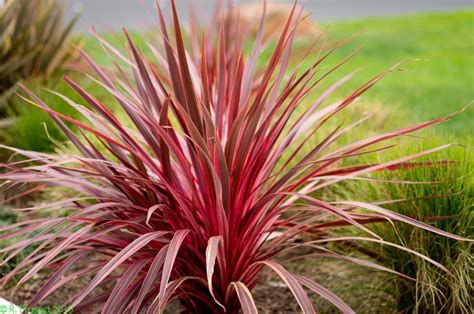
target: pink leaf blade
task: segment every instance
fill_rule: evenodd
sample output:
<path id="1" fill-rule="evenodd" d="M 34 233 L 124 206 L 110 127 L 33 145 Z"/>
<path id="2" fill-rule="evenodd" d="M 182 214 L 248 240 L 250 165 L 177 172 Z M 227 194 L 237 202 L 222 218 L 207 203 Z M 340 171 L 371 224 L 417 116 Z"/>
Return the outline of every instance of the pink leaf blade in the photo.
<path id="1" fill-rule="evenodd" d="M 240 301 L 241 307 L 242 305 L 242 310 L 244 314 L 257 314 L 258 310 L 256 306 L 252 295 L 250 291 L 247 286 L 243 283 L 239 281 L 235 282 L 232 282 L 231 285 L 236 291 L 238 297 Z"/>
<path id="2" fill-rule="evenodd" d="M 295 297 L 300 307 L 304 313 L 316 313 L 312 304 L 307 294 L 304 290 L 301 285 L 298 281 L 295 276 L 290 273 L 279 264 L 271 261 L 263 261 L 257 263 L 265 265 L 273 270 L 285 283 L 291 291 Z"/>

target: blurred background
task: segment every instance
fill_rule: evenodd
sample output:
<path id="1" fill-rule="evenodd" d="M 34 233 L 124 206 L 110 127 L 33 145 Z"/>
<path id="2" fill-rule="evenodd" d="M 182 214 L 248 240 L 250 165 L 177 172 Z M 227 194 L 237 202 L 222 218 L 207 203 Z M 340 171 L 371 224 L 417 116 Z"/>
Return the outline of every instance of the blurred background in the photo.
<path id="1" fill-rule="evenodd" d="M 297 2 L 304 7 L 311 20 L 334 41 L 355 35 L 354 39 L 335 53 L 335 62 L 359 47 L 363 48 L 354 60 L 345 66 L 345 71 L 366 67 L 347 89 L 355 88 L 371 77 L 387 69 L 398 62 L 404 62 L 404 73 L 389 76 L 383 83 L 367 94 L 368 102 L 382 104 L 385 109 L 397 111 L 398 115 L 394 118 L 400 122 L 414 122 L 449 114 L 468 106 L 474 99 L 474 24 L 473 13 L 474 0 L 301 0 Z M 74 30 L 85 35 L 89 33 L 92 25 L 101 33 L 121 33 L 122 26 L 138 33 L 156 26 L 155 0 L 69 0 L 66 16 L 70 18 L 79 13 L 81 17 L 75 25 Z M 449 135 L 472 135 L 470 120 L 474 117 L 474 110 L 472 105 L 463 116 L 437 127 L 440 132 Z M 209 16 L 217 0 L 176 0 L 180 19 L 187 21 L 190 2 L 199 17 Z M 253 10 L 260 12 L 261 1 L 253 0 L 232 0 L 234 7 L 253 5 Z M 269 6 L 280 6 L 285 5 L 288 12 L 293 0 L 267 0 Z M 159 1 L 165 12 L 170 10 L 170 1 Z M 258 19 L 259 12 L 250 19 Z"/>
<path id="2" fill-rule="evenodd" d="M 345 73 L 364 68 L 336 96 L 341 97 L 356 89 L 371 78 L 401 62 L 400 71 L 393 72 L 362 97 L 368 112 L 379 108 L 383 118 L 380 125 L 387 129 L 448 115 L 468 107 L 463 114 L 432 129 L 443 136 L 460 138 L 464 141 L 472 141 L 472 122 L 474 118 L 474 106 L 469 106 L 474 99 L 474 0 L 298 0 L 305 9 L 305 21 L 302 34 L 298 38 L 301 47 L 309 46 L 322 32 L 324 40 L 330 45 L 350 37 L 350 41 L 331 55 L 325 66 L 335 65 L 356 50 L 361 48 L 355 57 L 341 68 L 334 79 Z M 156 40 L 155 32 L 157 25 L 155 0 L 54 0 L 59 5 L 65 5 L 65 10 L 59 8 L 48 14 L 65 12 L 61 18 L 39 18 L 47 13 L 39 14 L 40 4 L 47 4 L 48 0 L 12 0 L 21 6 L 29 5 L 29 10 L 24 10 L 22 18 L 29 22 L 19 24 L 30 37 L 18 41 L 25 44 L 8 48 L 8 43 L 15 41 L 13 37 L 4 41 L 6 49 L 1 57 L 2 63 L 9 64 L 11 72 L 0 93 L 0 116 L 7 116 L 6 120 L 0 118 L 0 136 L 8 139 L 8 143 L 21 148 L 36 150 L 52 150 L 54 145 L 44 134 L 44 121 L 52 137 L 62 139 L 60 133 L 41 111 L 23 105 L 24 100 L 11 96 L 16 92 L 18 79 L 23 79 L 39 89 L 46 81 L 51 89 L 67 92 L 68 88 L 62 83 L 60 72 L 79 59 L 74 58 L 74 49 L 56 49 L 61 46 L 72 48 L 80 44 L 101 65 L 111 65 L 110 60 L 90 31 L 93 26 L 117 47 L 125 47 L 122 26 L 130 31 L 140 48 L 146 48 L 146 40 Z M 176 0 L 179 15 L 185 26 L 191 2 L 197 16 L 203 21 L 210 16 L 217 1 L 232 3 L 246 19 L 245 25 L 256 25 L 262 13 L 262 0 Z M 283 24 L 292 6 L 293 0 L 267 0 L 267 11 L 272 17 L 267 19 L 267 27 L 277 36 L 279 32 L 278 27 Z M 44 37 L 36 36 L 35 19 L 47 26 L 42 28 L 55 30 L 54 34 L 48 33 Z M 165 16 L 169 18 L 170 0 L 160 0 Z M 327 87 L 335 81 L 329 77 L 321 87 Z M 21 72 L 15 66 L 21 58 L 24 67 Z M 58 106 L 65 112 L 72 114 L 66 105 Z M 38 126 L 38 132 L 31 132 L 31 125 Z M 16 20 L 5 15 L 5 23 Z M 68 45 L 65 34 L 70 36 L 72 43 Z M 38 54 L 32 62 L 28 61 L 32 54 Z M 49 48 L 38 50 L 39 46 Z M 5 129 L 5 125 L 14 129 Z"/>
<path id="3" fill-rule="evenodd" d="M 301 0 L 297 2 L 302 5 L 311 13 L 311 17 L 315 20 L 324 22 L 373 16 L 386 16 L 431 11 L 441 11 L 462 9 L 474 5 L 473 0 Z M 70 0 L 70 6 L 68 11 L 69 17 L 82 11 L 82 19 L 77 24 L 77 30 L 86 31 L 93 25 L 98 29 L 119 29 L 123 26 L 130 28 L 140 28 L 148 25 L 150 17 L 143 8 L 153 11 L 155 0 Z M 216 0 L 196 0 L 194 2 L 199 10 L 204 13 L 210 11 Z M 189 0 L 176 0 L 178 10 L 185 14 Z M 254 0 L 233 0 L 234 5 L 259 2 Z M 268 3 L 294 3 L 290 0 L 275 0 Z M 169 5 L 168 1 L 160 1 L 165 9 Z"/>

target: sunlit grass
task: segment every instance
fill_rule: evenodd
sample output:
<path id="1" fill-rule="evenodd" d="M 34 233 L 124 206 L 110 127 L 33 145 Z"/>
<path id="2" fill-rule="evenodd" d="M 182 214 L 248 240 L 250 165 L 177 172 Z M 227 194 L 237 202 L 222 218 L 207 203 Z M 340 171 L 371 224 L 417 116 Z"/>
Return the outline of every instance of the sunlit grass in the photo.
<path id="1" fill-rule="evenodd" d="M 400 110 L 409 112 L 406 123 L 429 119 L 455 112 L 468 105 L 474 100 L 474 38 L 473 34 L 474 24 L 474 11 L 465 11 L 461 12 L 428 14 L 388 18 L 375 18 L 346 22 L 339 22 L 328 25 L 329 38 L 337 40 L 356 34 L 354 38 L 334 54 L 335 61 L 359 47 L 363 48 L 353 61 L 344 66 L 344 70 L 351 71 L 363 66 L 367 67 L 347 85 L 347 90 L 351 90 L 360 83 L 399 62 L 406 61 L 400 67 L 407 71 L 397 72 L 390 75 L 368 93 L 367 97 L 378 101 L 396 114 Z M 473 126 L 469 124 L 474 119 L 474 107 L 471 106 L 462 116 L 436 128 L 442 133 L 454 133 L 462 136 Z"/>

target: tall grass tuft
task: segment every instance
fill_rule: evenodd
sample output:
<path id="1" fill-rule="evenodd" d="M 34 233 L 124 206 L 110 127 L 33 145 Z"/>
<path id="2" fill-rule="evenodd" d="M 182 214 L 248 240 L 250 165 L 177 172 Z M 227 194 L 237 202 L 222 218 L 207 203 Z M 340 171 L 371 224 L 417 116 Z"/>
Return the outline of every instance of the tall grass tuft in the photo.
<path id="1" fill-rule="evenodd" d="M 292 293 L 304 313 L 316 312 L 307 292 L 316 293 L 346 313 L 354 312 L 341 298 L 304 275 L 289 272 L 285 266 L 302 258 L 331 257 L 391 272 L 397 272 L 376 263 L 339 254 L 324 244 L 350 240 L 391 245 L 429 261 L 452 276 L 443 265 L 408 248 L 387 242 L 367 227 L 368 223 L 398 221 L 458 240 L 464 239 L 378 205 L 353 201 L 332 203 L 312 197 L 313 192 L 342 181 L 377 171 L 427 165 L 413 163 L 414 159 L 450 147 L 445 145 L 382 163 L 343 166 L 343 160 L 391 148 L 390 140 L 447 120 L 441 118 L 381 134 L 335 148 L 331 144 L 362 122 L 336 127 L 308 152 L 301 152 L 307 141 L 321 131 L 321 127 L 388 73 L 381 73 L 337 103 L 327 105 L 326 98 L 355 74 L 347 75 L 317 97 L 303 111 L 297 110 L 311 90 L 338 68 L 320 66 L 333 49 L 323 49 L 309 68 L 287 71 L 297 24 L 302 14 L 294 7 L 263 68 L 256 67 L 262 48 L 263 17 L 254 46 L 248 55 L 243 52 L 245 34 L 238 31 L 229 36 L 217 13 L 203 34 L 195 24 L 186 35 L 182 32 L 175 6 L 172 0 L 172 29 L 167 25 L 160 9 L 161 45 L 149 45 L 155 58 L 147 59 L 127 33 L 128 55 L 124 55 L 99 37 L 105 48 L 119 59 L 116 75 L 108 74 L 84 52 L 83 57 L 97 73 L 98 81 L 119 103 L 128 120 L 120 119 L 104 104 L 67 76 L 65 81 L 89 104 L 91 110 L 69 101 L 83 116 L 87 123 L 57 112 L 27 89 L 30 102 L 48 112 L 77 149 L 77 154 L 48 154 L 8 148 L 28 159 L 3 165 L 6 172 L 0 176 L 8 189 L 25 182 L 64 187 L 77 191 L 76 198 L 52 200 L 47 204 L 21 209 L 27 211 L 69 209 L 67 216 L 23 221 L 0 229 L 0 239 L 23 236 L 24 240 L 2 249 L 4 263 L 33 244 L 39 244 L 16 268 L 1 280 L 3 285 L 18 277 L 17 288 L 42 272 L 47 279 L 29 302 L 29 306 L 37 305 L 75 279 L 82 279 L 81 290 L 72 294 L 67 304 L 79 313 L 98 305 L 103 312 L 161 312 L 175 299 L 185 311 L 196 313 L 257 313 L 252 291 L 270 271 L 279 276 Z M 349 225 L 364 232 L 364 236 L 340 235 Z M 75 134 L 64 122 L 74 125 L 79 131 Z"/>
<path id="2" fill-rule="evenodd" d="M 446 266 L 454 276 L 448 276 L 430 264 L 412 255 L 403 253 L 388 246 L 363 245 L 364 252 L 370 252 L 381 262 L 387 266 L 418 280 L 417 282 L 409 281 L 394 276 L 387 289 L 395 289 L 399 310 L 404 312 L 431 313 L 468 313 L 473 306 L 472 301 L 473 288 L 472 279 L 474 257 L 471 243 L 454 241 L 401 224 L 396 224 L 396 229 L 389 225 L 379 224 L 371 229 L 392 242 L 408 246 Z M 469 238 L 473 238 L 474 175 L 472 146 L 454 148 L 421 158 L 426 162 L 435 164 L 439 160 L 451 161 L 443 167 L 425 167 L 379 174 L 377 178 L 384 180 L 395 180 L 399 183 L 388 182 L 376 187 L 367 184 L 359 183 L 335 189 L 336 193 L 345 198 L 351 198 L 361 194 L 368 202 L 380 202 L 386 200 L 401 200 L 385 206 L 392 210 L 428 222 L 438 228 Z M 426 149 L 441 141 L 428 140 L 417 144 L 405 145 L 400 150 L 404 153 L 412 153 L 420 149 Z M 383 158 L 398 157 L 400 153 L 395 152 L 375 159 L 380 162 Z M 425 184 L 412 184 L 415 182 L 425 182 Z"/>
<path id="3" fill-rule="evenodd" d="M 21 0 L 7 0 L 0 9 L 0 109 L 4 110 L 8 99 L 17 91 L 17 82 L 34 77 L 47 77 L 51 75 L 67 61 L 71 59 L 72 47 L 69 43 L 69 35 L 77 19 L 77 15 L 65 25 L 65 2 L 57 0 L 43 0 L 39 1 Z"/>

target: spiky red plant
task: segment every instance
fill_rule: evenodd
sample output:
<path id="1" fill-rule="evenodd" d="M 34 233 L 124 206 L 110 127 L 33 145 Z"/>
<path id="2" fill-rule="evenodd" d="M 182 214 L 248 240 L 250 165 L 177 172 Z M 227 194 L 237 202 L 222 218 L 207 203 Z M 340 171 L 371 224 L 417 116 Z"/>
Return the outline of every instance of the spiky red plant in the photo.
<path id="1" fill-rule="evenodd" d="M 317 59 L 305 70 L 295 69 L 286 76 L 298 14 L 294 8 L 264 68 L 257 71 L 256 64 L 261 52 L 262 26 L 249 57 L 243 53 L 243 35 L 234 27 L 230 36 L 216 18 L 206 35 L 198 38 L 196 27 L 191 29 L 190 41 L 184 41 L 173 1 L 173 39 L 158 7 L 164 51 L 152 48 L 156 58 L 153 63 L 139 51 L 127 33 L 130 57 L 126 57 L 100 38 L 106 48 L 119 57 L 128 70 L 117 64 L 117 75 L 108 74 L 83 52 L 83 57 L 97 73 L 101 85 L 113 95 L 134 126 L 118 119 L 107 105 L 102 103 L 69 78 L 64 79 L 90 104 L 90 110 L 69 101 L 90 123 L 86 124 L 54 111 L 30 92 L 32 102 L 47 111 L 76 147 L 79 153 L 68 155 L 53 155 L 10 149 L 29 158 L 29 163 L 20 162 L 4 165 L 5 171 L 1 178 L 14 183 L 39 183 L 68 188 L 79 192 L 77 197 L 23 210 L 68 208 L 72 211 L 65 217 L 34 219 L 2 228 L 0 239 L 26 235 L 23 240 L 1 250 L 5 254 L 4 263 L 32 244 L 38 245 L 13 271 L 2 279 L 3 284 L 19 275 L 19 286 L 43 270 L 50 275 L 28 305 L 36 305 L 74 279 L 87 277 L 81 290 L 67 302 L 78 312 L 98 303 L 103 313 L 158 312 L 176 298 L 187 311 L 207 313 L 230 312 L 256 313 L 256 307 L 250 291 L 263 279 L 266 270 L 274 271 L 286 283 L 304 312 L 313 313 L 314 309 L 304 287 L 333 303 L 344 312 L 352 311 L 340 298 L 305 276 L 288 272 L 276 258 L 305 247 L 326 255 L 389 271 L 371 262 L 339 255 L 322 244 L 333 241 L 361 240 L 387 244 L 363 224 L 384 221 L 400 221 L 447 236 L 456 237 L 410 218 L 389 211 L 377 205 L 352 201 L 331 203 L 312 197 L 312 192 L 334 183 L 380 170 L 411 167 L 411 160 L 445 147 L 435 149 L 381 164 L 342 166 L 340 162 L 350 157 L 390 148 L 374 145 L 446 120 L 442 118 L 362 140 L 335 150 L 329 150 L 331 144 L 358 123 L 345 128 L 337 127 L 316 146 L 303 150 L 307 142 L 323 124 L 385 75 L 375 77 L 339 103 L 323 106 L 329 95 L 353 75 L 345 76 L 317 98 L 304 110 L 298 108 L 311 90 L 338 67 L 324 71 L 318 67 L 329 53 Z M 333 229 L 349 226 L 367 231 L 367 237 L 334 236 Z M 64 121 L 77 127 L 81 136 L 74 134 Z M 92 291 L 103 283 L 108 283 L 97 294 Z M 96 146 L 92 136 L 100 141 L 102 148 Z"/>

